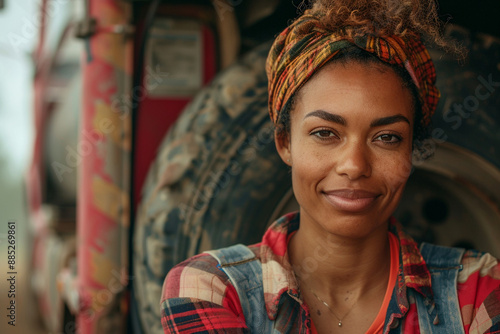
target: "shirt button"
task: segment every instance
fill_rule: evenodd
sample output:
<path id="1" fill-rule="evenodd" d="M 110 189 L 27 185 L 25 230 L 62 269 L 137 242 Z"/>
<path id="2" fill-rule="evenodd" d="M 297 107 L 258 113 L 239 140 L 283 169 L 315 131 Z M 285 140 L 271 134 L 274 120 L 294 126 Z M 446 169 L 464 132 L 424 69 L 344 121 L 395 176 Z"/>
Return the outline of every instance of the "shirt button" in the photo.
<path id="1" fill-rule="evenodd" d="M 394 319 L 390 326 L 390 329 L 397 329 L 395 328 L 399 327 L 400 321 L 397 317 L 396 319 Z"/>

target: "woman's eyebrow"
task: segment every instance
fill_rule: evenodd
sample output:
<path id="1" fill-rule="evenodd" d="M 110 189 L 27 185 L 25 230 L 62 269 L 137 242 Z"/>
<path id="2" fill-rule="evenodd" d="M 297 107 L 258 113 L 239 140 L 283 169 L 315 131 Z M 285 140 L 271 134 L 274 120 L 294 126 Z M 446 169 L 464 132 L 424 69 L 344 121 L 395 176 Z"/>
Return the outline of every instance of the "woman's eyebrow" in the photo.
<path id="1" fill-rule="evenodd" d="M 307 114 L 304 118 L 313 117 L 317 117 L 325 120 L 331 122 L 339 124 L 345 126 L 347 125 L 347 120 L 341 116 L 336 114 L 331 113 L 323 110 L 316 110 Z M 371 122 L 370 127 L 375 127 L 387 125 L 392 124 L 399 122 L 405 122 L 411 125 L 411 124 L 408 118 L 402 115 L 394 115 L 377 119 Z"/>
<path id="2" fill-rule="evenodd" d="M 327 121 L 337 123 L 341 125 L 346 126 L 347 125 L 347 121 L 342 116 L 335 114 L 322 110 L 316 110 L 307 114 L 304 118 L 304 119 L 310 117 L 318 117 Z"/>
<path id="3" fill-rule="evenodd" d="M 375 127 L 387 125 L 399 122 L 405 122 L 411 125 L 411 124 L 408 118 L 402 115 L 393 115 L 395 116 L 390 116 L 377 119 L 371 122 L 370 127 Z"/>

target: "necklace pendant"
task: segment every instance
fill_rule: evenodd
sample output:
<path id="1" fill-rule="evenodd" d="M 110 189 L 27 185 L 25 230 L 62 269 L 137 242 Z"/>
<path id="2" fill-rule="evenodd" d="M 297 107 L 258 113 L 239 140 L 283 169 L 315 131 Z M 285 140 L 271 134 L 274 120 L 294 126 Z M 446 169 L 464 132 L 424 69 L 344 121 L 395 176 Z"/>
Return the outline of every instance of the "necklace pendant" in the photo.
<path id="1" fill-rule="evenodd" d="M 338 326 L 341 327 L 342 327 L 342 322 L 339 320 Z"/>

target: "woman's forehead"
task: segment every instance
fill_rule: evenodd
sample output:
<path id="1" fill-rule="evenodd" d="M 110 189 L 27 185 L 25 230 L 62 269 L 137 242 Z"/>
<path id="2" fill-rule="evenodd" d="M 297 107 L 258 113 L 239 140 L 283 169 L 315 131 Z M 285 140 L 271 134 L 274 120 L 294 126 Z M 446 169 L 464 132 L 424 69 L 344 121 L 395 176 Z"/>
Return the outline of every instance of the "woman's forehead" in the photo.
<path id="1" fill-rule="evenodd" d="M 337 113 L 348 112 L 352 110 L 369 108 L 367 114 L 370 109 L 391 112 L 395 110 L 405 113 L 411 113 L 413 108 L 413 100 L 410 90 L 401 84 L 402 80 L 390 67 L 383 71 L 377 66 L 370 66 L 354 62 L 345 64 L 339 64 L 333 63 L 325 67 L 310 79 L 299 92 L 296 103 L 298 109 L 304 112 L 315 110 L 324 110 Z"/>

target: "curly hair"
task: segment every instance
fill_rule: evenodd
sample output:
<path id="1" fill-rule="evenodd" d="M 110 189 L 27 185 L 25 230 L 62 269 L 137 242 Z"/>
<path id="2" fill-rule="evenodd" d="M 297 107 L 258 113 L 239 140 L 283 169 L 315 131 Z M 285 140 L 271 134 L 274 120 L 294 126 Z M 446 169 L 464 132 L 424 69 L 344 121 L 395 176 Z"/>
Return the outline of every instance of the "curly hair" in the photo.
<path id="1" fill-rule="evenodd" d="M 440 20 L 438 13 L 438 6 L 436 0 L 311 0 L 312 6 L 308 11 L 322 17 L 320 21 L 328 30 L 334 30 L 344 27 L 351 27 L 364 34 L 389 35 L 396 35 L 403 37 L 409 34 L 417 34 L 425 38 L 427 43 L 432 43 L 448 51 L 455 53 L 460 57 L 464 56 L 465 50 L 454 41 L 444 37 L 442 33 L 444 26 L 444 22 Z"/>

